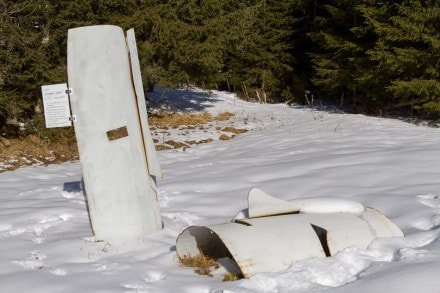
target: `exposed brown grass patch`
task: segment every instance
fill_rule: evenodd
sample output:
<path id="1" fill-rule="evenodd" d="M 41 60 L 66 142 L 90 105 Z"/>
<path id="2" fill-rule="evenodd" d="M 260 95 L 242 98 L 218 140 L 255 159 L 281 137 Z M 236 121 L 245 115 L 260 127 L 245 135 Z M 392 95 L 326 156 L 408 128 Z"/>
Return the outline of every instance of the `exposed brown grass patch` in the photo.
<path id="1" fill-rule="evenodd" d="M 204 143 L 209 143 L 214 141 L 214 139 L 210 138 L 201 140 L 198 142 L 199 144 Z"/>
<path id="2" fill-rule="evenodd" d="M 157 151 L 159 151 L 172 149 L 172 147 L 161 144 L 159 145 L 155 145 L 156 152 Z"/>
<path id="3" fill-rule="evenodd" d="M 172 114 L 168 113 L 156 114 L 150 117 L 149 118 L 149 124 L 154 126 L 158 128 L 165 127 L 171 127 L 176 128 L 182 125 L 199 125 L 208 123 L 214 120 L 212 115 L 206 111 L 194 114 L 192 113 L 176 113 Z"/>
<path id="4" fill-rule="evenodd" d="M 46 129 L 30 135 L 15 138 L 3 139 L 0 140 L 0 167 L 0 173 L 9 170 L 14 170 L 22 166 L 28 166 L 38 164 L 46 164 L 61 163 L 79 159 L 78 150 L 74 136 L 74 132 L 73 128 L 61 129 Z M 172 141 L 172 140 L 165 141 L 164 138 L 170 135 L 170 128 L 179 128 L 183 130 L 188 130 L 200 129 L 207 132 L 206 125 L 216 121 L 224 121 L 228 120 L 236 114 L 228 112 L 221 113 L 214 117 L 206 111 L 199 113 L 164 113 L 151 115 L 149 118 L 150 129 L 154 135 L 161 137 L 161 139 L 154 138 L 155 147 L 157 151 L 189 147 L 193 145 L 211 142 L 215 140 L 211 138 L 196 141 L 190 140 L 183 142 Z M 235 134 L 246 132 L 246 130 L 229 127 L 222 128 L 224 129 L 217 128 L 218 131 L 229 132 Z M 219 139 L 226 140 L 231 139 L 234 135 L 230 136 L 223 134 Z"/>
<path id="5" fill-rule="evenodd" d="M 193 145 L 198 144 L 198 142 L 194 140 L 190 140 L 192 141 L 186 141 L 184 142 L 188 145 Z"/>
<path id="6" fill-rule="evenodd" d="M 231 140 L 229 139 L 233 138 L 233 136 L 229 136 L 225 134 L 221 134 L 219 138 L 219 140 L 224 140 L 222 141 L 227 140 Z"/>
<path id="7" fill-rule="evenodd" d="M 213 142 L 215 140 L 211 138 L 207 138 L 209 139 L 198 140 L 200 141 L 193 140 L 181 142 L 172 140 L 165 141 L 163 144 L 156 144 L 155 147 L 156 151 L 184 148 L 184 149 L 192 146 L 195 145 Z M 228 139 L 230 139 L 229 136 Z"/>
<path id="8" fill-rule="evenodd" d="M 37 164 L 56 164 L 68 161 L 76 160 L 79 158 L 76 143 L 67 143 L 66 141 L 54 142 L 50 142 L 42 139 L 36 135 L 28 135 L 28 136 L 16 138 L 8 139 L 6 144 L 1 142 L 0 147 L 0 162 L 6 166 L 0 172 L 16 169 L 23 166 L 29 166 Z"/>
<path id="9" fill-rule="evenodd" d="M 226 127 L 221 130 L 225 132 L 230 132 L 235 134 L 239 134 L 244 133 L 248 131 L 247 129 L 241 129 L 229 126 Z"/>
<path id="10" fill-rule="evenodd" d="M 239 280 L 240 278 L 237 274 L 231 273 L 227 274 L 225 274 L 222 281 L 224 282 L 233 281 Z"/>
<path id="11" fill-rule="evenodd" d="M 188 147 L 188 145 L 184 143 L 172 140 L 167 140 L 169 141 L 165 141 L 164 143 L 171 146 L 175 149 L 181 148 L 184 147 Z"/>
<path id="12" fill-rule="evenodd" d="M 194 268 L 194 272 L 200 275 L 204 275 L 208 276 L 213 277 L 212 271 L 220 268 L 219 263 L 213 258 L 202 253 L 201 253 L 194 257 L 185 256 L 179 260 L 181 265 L 185 267 L 190 267 Z M 222 281 L 224 282 L 231 281 L 235 281 L 243 278 L 243 275 L 240 273 L 227 272 L 223 277 Z"/>
<path id="13" fill-rule="evenodd" d="M 212 269 L 216 269 L 219 268 L 219 264 L 212 258 L 201 253 L 195 257 L 191 257 L 185 256 L 182 258 L 180 258 L 180 262 L 182 266 L 189 267 L 193 267 L 195 272 L 200 275 L 205 275 L 213 277 L 212 276 L 212 272 L 211 274 Z"/>
<path id="14" fill-rule="evenodd" d="M 225 121 L 230 119 L 231 117 L 235 116 L 235 114 L 230 112 L 224 112 L 222 113 L 221 113 L 215 117 L 215 120 L 221 121 Z"/>
<path id="15" fill-rule="evenodd" d="M 195 129 L 195 126 L 203 127 L 203 125 L 209 123 L 213 121 L 225 121 L 236 115 L 234 113 L 226 112 L 221 113 L 214 117 L 207 111 L 204 111 L 199 113 L 163 113 L 155 114 L 151 115 L 148 119 L 151 126 L 152 124 L 151 130 L 154 130 L 158 128 L 162 129 L 166 129 L 169 127 L 176 128 L 180 127 L 188 129 Z"/>

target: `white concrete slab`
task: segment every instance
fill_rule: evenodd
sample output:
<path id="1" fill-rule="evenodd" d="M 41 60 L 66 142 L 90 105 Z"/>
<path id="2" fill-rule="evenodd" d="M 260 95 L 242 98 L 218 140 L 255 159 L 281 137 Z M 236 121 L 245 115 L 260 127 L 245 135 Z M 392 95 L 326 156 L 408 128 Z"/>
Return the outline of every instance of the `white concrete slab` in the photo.
<path id="1" fill-rule="evenodd" d="M 124 33 L 120 27 L 106 25 L 76 28 L 69 30 L 68 41 L 68 75 L 69 87 L 73 89 L 71 100 L 72 112 L 78 120 L 74 123 L 91 221 L 96 240 L 107 240 L 133 238 L 160 230 L 162 226 L 155 190 L 151 183 L 141 125 L 146 116 L 139 114 L 135 90 L 133 86 L 129 55 Z"/>

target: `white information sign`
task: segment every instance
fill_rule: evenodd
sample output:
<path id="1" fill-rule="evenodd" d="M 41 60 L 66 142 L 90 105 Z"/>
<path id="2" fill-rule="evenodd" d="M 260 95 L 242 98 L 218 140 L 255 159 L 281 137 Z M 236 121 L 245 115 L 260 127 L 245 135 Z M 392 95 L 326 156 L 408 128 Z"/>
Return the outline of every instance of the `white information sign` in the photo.
<path id="1" fill-rule="evenodd" d="M 70 109 L 69 100 L 67 92 L 67 83 L 62 83 L 64 84 L 59 84 L 42 86 L 42 90 L 43 102 L 46 125 L 47 128 L 62 127 L 68 127 L 72 125 L 70 118 Z"/>

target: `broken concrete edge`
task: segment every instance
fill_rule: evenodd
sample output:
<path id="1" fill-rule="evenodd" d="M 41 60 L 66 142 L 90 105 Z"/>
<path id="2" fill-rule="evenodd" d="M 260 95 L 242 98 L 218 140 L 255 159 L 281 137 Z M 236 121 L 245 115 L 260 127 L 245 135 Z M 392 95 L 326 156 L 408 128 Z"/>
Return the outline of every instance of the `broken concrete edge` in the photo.
<path id="1" fill-rule="evenodd" d="M 252 218 L 277 215 L 278 214 L 301 213 L 362 213 L 365 209 L 361 203 L 341 197 L 325 197 L 303 198 L 286 201 L 272 196 L 257 188 L 252 188 L 248 194 L 248 217 Z"/>
<path id="2" fill-rule="evenodd" d="M 135 90 L 136 102 L 141 129 L 142 139 L 144 146 L 147 163 L 148 172 L 152 176 L 163 178 L 163 174 L 160 165 L 156 152 L 155 146 L 150 131 L 148 120 L 144 117 L 148 117 L 143 86 L 142 77 L 138 54 L 137 46 L 134 29 L 133 28 L 125 32 L 125 37 L 128 50 L 132 83 Z"/>

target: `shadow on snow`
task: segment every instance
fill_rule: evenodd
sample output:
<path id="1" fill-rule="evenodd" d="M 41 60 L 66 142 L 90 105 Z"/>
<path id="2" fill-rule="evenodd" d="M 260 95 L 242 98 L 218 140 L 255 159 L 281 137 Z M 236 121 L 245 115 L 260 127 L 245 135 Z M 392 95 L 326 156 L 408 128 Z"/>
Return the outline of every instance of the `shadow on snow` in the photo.
<path id="1" fill-rule="evenodd" d="M 170 111 L 188 112 L 197 111 L 202 111 L 214 106 L 211 104 L 221 101 L 221 100 L 212 95 L 208 92 L 199 90 L 189 89 L 170 89 L 155 87 L 153 92 L 147 93 L 148 100 L 150 108 L 157 109 L 162 109 Z"/>

